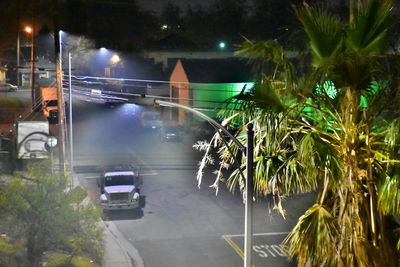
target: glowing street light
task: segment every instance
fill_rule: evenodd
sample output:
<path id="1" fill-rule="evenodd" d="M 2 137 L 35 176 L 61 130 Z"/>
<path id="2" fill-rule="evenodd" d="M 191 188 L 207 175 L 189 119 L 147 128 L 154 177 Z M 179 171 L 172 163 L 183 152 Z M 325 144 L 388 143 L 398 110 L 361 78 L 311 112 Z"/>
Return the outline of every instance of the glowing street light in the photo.
<path id="1" fill-rule="evenodd" d="M 114 54 L 111 58 L 110 60 L 112 64 L 118 64 L 116 63 L 120 62 L 120 57 L 116 54 Z"/>
<path id="2" fill-rule="evenodd" d="M 226 47 L 226 43 L 222 41 L 221 42 L 220 41 L 218 45 L 220 49 L 224 49 Z"/>
<path id="3" fill-rule="evenodd" d="M 24 29 L 24 31 L 30 34 L 33 32 L 33 31 L 32 27 L 28 26 L 27 25 Z"/>
<path id="4" fill-rule="evenodd" d="M 20 86 L 20 69 L 19 71 L 20 65 L 20 29 L 18 29 L 17 38 L 17 49 L 16 47 L 17 53 L 17 86 Z M 33 30 L 31 26 L 24 26 L 26 27 L 22 30 L 25 32 L 29 34 L 32 34 L 33 32 Z"/>

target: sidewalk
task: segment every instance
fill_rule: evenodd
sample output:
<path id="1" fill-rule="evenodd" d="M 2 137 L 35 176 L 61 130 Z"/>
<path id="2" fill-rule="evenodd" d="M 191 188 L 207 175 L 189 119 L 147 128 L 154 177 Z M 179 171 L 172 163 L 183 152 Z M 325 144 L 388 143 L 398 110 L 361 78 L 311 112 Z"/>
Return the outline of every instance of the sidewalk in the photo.
<path id="1" fill-rule="evenodd" d="M 123 247 L 120 242 L 113 233 L 104 221 L 101 222 L 104 224 L 105 232 L 104 238 L 105 244 L 105 253 L 103 258 L 103 262 L 102 267 L 133 267 L 132 261 L 128 254 Z"/>
<path id="2" fill-rule="evenodd" d="M 144 264 L 138 252 L 130 243 L 126 241 L 113 222 L 106 222 L 102 220 L 100 224 L 104 229 L 104 253 L 103 258 L 102 267 L 144 267 Z M 79 186 L 83 188 L 80 183 L 79 178 L 74 174 L 74 186 Z M 88 196 L 83 200 L 83 204 L 92 202 L 89 196 Z"/>

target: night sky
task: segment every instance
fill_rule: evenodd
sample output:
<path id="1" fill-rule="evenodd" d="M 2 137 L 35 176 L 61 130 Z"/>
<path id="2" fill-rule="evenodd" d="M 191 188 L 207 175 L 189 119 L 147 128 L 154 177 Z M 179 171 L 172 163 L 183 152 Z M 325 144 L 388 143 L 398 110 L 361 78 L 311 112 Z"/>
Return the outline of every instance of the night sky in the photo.
<path id="1" fill-rule="evenodd" d="M 154 11 L 158 13 L 159 13 L 162 8 L 169 2 L 171 2 L 178 5 L 184 10 L 188 4 L 193 5 L 191 6 L 198 5 L 205 6 L 213 2 L 213 0 L 162 0 L 136 0 L 136 1 L 139 5 L 145 9 Z"/>

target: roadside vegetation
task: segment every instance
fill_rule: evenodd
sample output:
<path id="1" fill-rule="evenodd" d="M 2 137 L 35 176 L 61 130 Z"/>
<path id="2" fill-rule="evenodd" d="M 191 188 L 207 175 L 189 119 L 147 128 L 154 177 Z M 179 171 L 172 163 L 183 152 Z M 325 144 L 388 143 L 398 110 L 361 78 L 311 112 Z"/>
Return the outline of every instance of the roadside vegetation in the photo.
<path id="1" fill-rule="evenodd" d="M 297 261 L 298 266 L 398 266 L 400 242 L 393 223 L 395 217 L 400 215 L 400 164 L 399 57 L 389 46 L 395 20 L 395 11 L 391 1 L 381 0 L 356 1 L 350 0 L 347 20 L 333 14 L 320 7 L 305 5 L 293 8 L 302 28 L 305 42 L 304 50 L 291 57 L 277 41 L 245 42 L 237 53 L 250 59 L 260 79 L 252 90 L 244 92 L 230 100 L 230 106 L 235 106 L 235 110 L 226 110 L 223 115 L 223 125 L 238 129 L 236 136 L 245 146 L 247 125 L 252 122 L 255 131 L 254 154 L 254 193 L 257 198 L 270 197 L 274 200 L 273 208 L 285 216 L 283 200 L 290 195 L 317 191 L 316 203 L 306 211 L 284 242 L 289 256 Z M 230 150 L 241 159 L 241 166 L 225 178 L 223 169 L 234 165 L 233 157 L 217 133 L 210 142 L 200 142 L 195 146 L 206 152 L 197 176 L 200 182 L 205 166 L 216 161 L 212 156 L 212 147 L 218 150 L 220 168 L 216 170 L 217 176 L 213 187 L 217 188 L 224 180 L 232 191 L 238 187 L 244 192 L 245 183 L 239 171 L 246 173 L 246 160 L 234 143 L 229 141 Z"/>
<path id="2" fill-rule="evenodd" d="M 27 174 L 23 176 L 19 174 L 9 177 L 4 177 L 0 182 L 0 266 L 4 267 L 21 266 L 41 266 L 46 263 L 46 266 L 98 266 L 101 261 L 103 248 L 102 243 L 103 229 L 99 226 L 100 216 L 100 211 L 90 204 L 81 204 L 87 193 L 79 187 L 69 191 L 67 177 L 59 173 L 52 173 L 50 161 L 29 166 Z"/>

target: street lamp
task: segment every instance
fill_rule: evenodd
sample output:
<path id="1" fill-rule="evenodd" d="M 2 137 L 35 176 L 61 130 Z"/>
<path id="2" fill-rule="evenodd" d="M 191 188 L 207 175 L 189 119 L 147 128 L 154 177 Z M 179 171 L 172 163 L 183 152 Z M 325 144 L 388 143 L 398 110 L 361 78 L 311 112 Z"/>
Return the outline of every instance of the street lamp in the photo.
<path id="1" fill-rule="evenodd" d="M 119 61 L 120 63 L 120 57 L 116 54 L 114 54 L 111 58 L 110 60 L 113 65 L 116 65 Z"/>
<path id="2" fill-rule="evenodd" d="M 213 119 L 202 113 L 197 110 L 187 106 L 172 102 L 155 99 L 154 102 L 155 105 L 162 106 L 173 107 L 183 109 L 192 113 L 206 120 L 214 127 L 218 129 L 218 132 L 223 140 L 225 140 L 222 133 L 229 137 L 239 148 L 246 156 L 246 167 L 247 173 L 245 195 L 245 216 L 244 251 L 244 267 L 252 267 L 252 251 L 253 219 L 253 163 L 254 159 L 253 150 L 253 141 L 254 137 L 253 124 L 248 124 L 247 131 L 247 148 L 225 128 Z M 228 151 L 229 151 L 235 160 L 237 160 L 235 156 L 228 146 Z M 224 141 L 226 146 L 226 142 Z"/>
<path id="3" fill-rule="evenodd" d="M 17 85 L 18 87 L 21 86 L 20 79 L 20 70 L 19 72 L 20 64 L 20 29 L 18 29 L 17 34 L 17 49 L 16 47 L 17 53 Z M 24 31 L 25 32 L 29 34 L 32 34 L 33 30 L 30 26 L 25 26 Z"/>
<path id="4" fill-rule="evenodd" d="M 33 32 L 33 30 L 30 26 L 26 26 L 24 29 L 25 32 L 29 33 L 29 34 Z"/>

